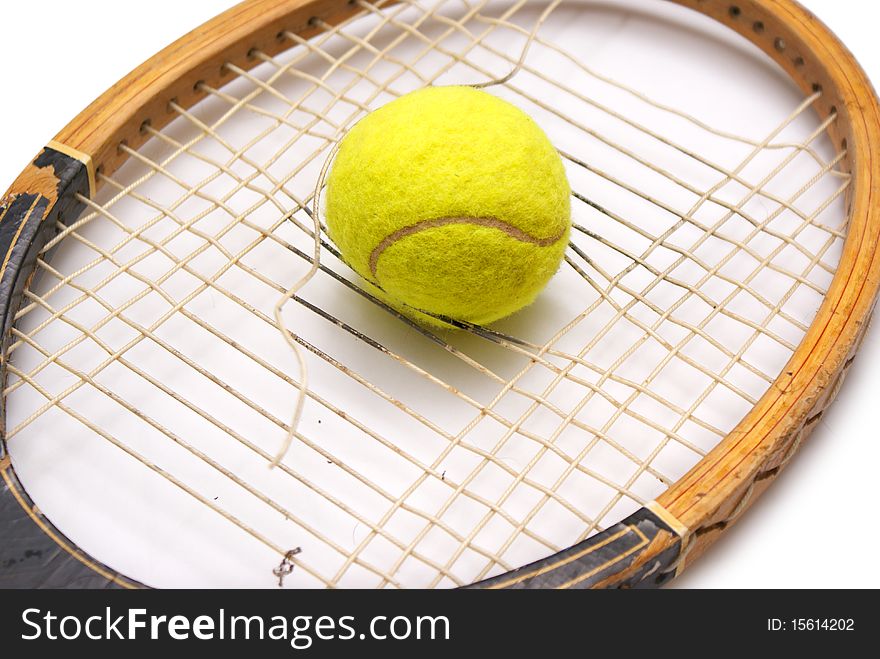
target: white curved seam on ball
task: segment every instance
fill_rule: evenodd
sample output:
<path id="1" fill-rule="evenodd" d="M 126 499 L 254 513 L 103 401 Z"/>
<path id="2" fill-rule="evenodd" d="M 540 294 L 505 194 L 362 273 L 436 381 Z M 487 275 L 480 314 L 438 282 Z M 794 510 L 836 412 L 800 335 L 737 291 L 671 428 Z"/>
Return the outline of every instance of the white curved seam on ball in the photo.
<path id="1" fill-rule="evenodd" d="M 425 220 L 415 224 L 397 230 L 387 236 L 372 250 L 369 260 L 369 269 L 374 278 L 377 278 L 378 261 L 384 251 L 400 240 L 426 230 L 445 226 L 469 224 L 485 228 L 492 228 L 501 231 L 510 237 L 521 242 L 533 244 L 540 247 L 547 247 L 553 245 L 565 236 L 568 227 L 564 227 L 559 233 L 548 238 L 539 238 L 531 235 L 495 217 L 445 217 Z"/>

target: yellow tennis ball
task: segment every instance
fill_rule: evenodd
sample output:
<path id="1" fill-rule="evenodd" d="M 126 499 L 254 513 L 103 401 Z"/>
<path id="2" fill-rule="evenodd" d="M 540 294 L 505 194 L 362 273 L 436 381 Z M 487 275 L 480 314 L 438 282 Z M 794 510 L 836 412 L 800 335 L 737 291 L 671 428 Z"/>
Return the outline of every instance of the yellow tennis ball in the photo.
<path id="1" fill-rule="evenodd" d="M 485 325 L 530 304 L 559 267 L 570 233 L 570 189 L 561 159 L 545 134 L 526 113 L 493 95 L 468 87 L 425 88 L 394 100 L 358 122 L 342 140 L 328 178 L 326 216 L 329 233 L 347 263 L 360 275 L 380 289 L 394 306 L 422 321 L 439 322 L 419 312 Z"/>

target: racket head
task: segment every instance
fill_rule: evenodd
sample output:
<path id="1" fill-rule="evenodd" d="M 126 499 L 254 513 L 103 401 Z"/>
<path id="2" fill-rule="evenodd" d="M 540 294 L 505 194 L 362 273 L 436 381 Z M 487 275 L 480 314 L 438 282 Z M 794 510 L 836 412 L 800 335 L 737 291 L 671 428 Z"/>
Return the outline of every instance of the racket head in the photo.
<path id="1" fill-rule="evenodd" d="M 875 257 L 876 231 L 872 200 L 872 163 L 877 135 L 876 101 L 867 79 L 846 51 L 822 25 L 793 3 L 685 3 L 745 36 L 781 65 L 808 96 L 822 91 L 813 105 L 821 118 L 838 117 L 826 127 L 833 145 L 842 153 L 841 168 L 854 174 L 847 201 L 849 221 L 845 245 L 825 301 L 779 377 L 730 434 L 718 443 L 691 471 L 635 514 L 566 550 L 480 585 L 497 586 L 654 585 L 665 582 L 703 551 L 774 478 L 834 396 L 864 331 L 876 292 Z M 272 56 L 290 47 L 289 34 L 306 41 L 364 8 L 343 3 L 249 3 L 242 4 L 174 45 L 133 73 L 129 80 L 151 78 L 146 88 L 124 83 L 102 97 L 58 135 L 10 189 L 4 209 L 4 227 L 8 227 L 7 269 L 2 274 L 6 348 L 12 340 L 14 319 L 41 248 L 55 237 L 56 221 L 79 217 L 84 205 L 75 195 L 94 198 L 98 181 L 120 169 L 144 143 L 180 114 L 168 105 L 186 110 L 208 95 L 204 89 L 216 89 L 260 63 L 257 52 Z M 69 561 L 71 581 L 133 583 L 85 555 L 30 504 L 4 449 L 4 477 L 15 505 L 3 506 L 21 517 L 20 506 L 39 527 L 26 541 L 31 544 L 48 531 L 77 561 Z M 182 51 L 199 53 L 195 58 L 168 57 Z"/>

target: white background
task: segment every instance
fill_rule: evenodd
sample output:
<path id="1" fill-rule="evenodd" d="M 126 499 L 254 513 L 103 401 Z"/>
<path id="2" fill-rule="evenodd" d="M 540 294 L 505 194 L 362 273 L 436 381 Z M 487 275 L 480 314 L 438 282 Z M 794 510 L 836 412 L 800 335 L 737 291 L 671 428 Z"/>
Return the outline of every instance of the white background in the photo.
<path id="1" fill-rule="evenodd" d="M 778 481 L 712 551 L 677 581 L 678 587 L 880 587 L 880 573 L 873 567 L 880 530 L 876 522 L 875 465 L 880 465 L 880 328 L 876 324 L 870 330 L 837 401 Z M 101 92 L 162 47 L 234 3 L 227 0 L 154 0 L 147 6 L 109 0 L 82 0 L 75 2 L 53 1 L 3 4 L 0 12 L 3 38 L 0 42 L 0 77 L 2 92 L 0 107 L 0 187 L 5 188 L 48 140 Z M 802 0 L 805 5 L 830 26 L 854 53 L 875 82 L 880 85 L 880 43 L 875 32 L 880 10 L 871 3 L 848 0 Z"/>

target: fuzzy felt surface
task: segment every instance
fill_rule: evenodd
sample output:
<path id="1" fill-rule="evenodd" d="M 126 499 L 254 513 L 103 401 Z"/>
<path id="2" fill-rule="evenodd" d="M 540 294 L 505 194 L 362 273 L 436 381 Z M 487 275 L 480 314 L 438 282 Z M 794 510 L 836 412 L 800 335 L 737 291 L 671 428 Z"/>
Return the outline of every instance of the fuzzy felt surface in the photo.
<path id="1" fill-rule="evenodd" d="M 328 177 L 326 219 L 329 233 L 349 265 L 364 278 L 378 285 L 397 308 L 423 311 L 479 324 L 491 323 L 531 303 L 559 267 L 570 232 L 570 190 L 560 156 L 537 124 L 518 108 L 485 92 L 466 87 L 436 87 L 413 92 L 386 105 L 360 120 L 343 139 Z M 424 321 L 423 314 L 410 314 Z"/>

